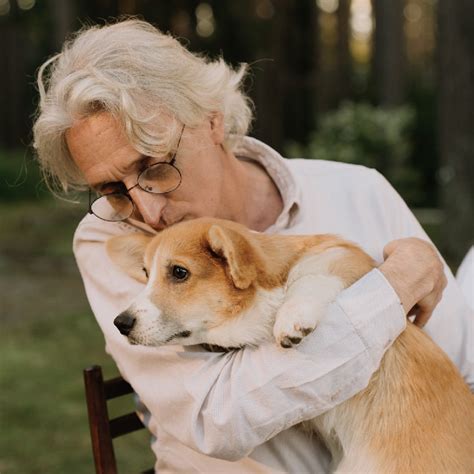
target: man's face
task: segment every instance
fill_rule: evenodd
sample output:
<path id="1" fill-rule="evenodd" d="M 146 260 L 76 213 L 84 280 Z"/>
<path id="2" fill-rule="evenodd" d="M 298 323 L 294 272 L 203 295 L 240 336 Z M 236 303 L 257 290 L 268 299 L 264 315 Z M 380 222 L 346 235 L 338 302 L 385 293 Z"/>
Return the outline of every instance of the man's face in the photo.
<path id="1" fill-rule="evenodd" d="M 129 193 L 135 205 L 135 212 L 132 217 L 146 223 L 155 229 L 160 230 L 181 221 L 201 217 L 217 217 L 228 218 L 225 212 L 223 195 L 225 158 L 222 124 L 218 117 L 204 123 L 198 128 L 185 128 L 176 157 L 175 164 L 182 174 L 182 182 L 176 190 L 163 195 L 150 194 L 135 186 Z M 67 145 L 74 161 L 82 172 L 90 186 L 102 194 L 115 191 L 124 186 L 128 189 L 136 185 L 138 174 L 147 166 L 160 162 L 169 162 L 172 157 L 168 156 L 157 158 L 143 156 L 131 146 L 118 121 L 105 112 L 77 121 L 66 134 Z"/>

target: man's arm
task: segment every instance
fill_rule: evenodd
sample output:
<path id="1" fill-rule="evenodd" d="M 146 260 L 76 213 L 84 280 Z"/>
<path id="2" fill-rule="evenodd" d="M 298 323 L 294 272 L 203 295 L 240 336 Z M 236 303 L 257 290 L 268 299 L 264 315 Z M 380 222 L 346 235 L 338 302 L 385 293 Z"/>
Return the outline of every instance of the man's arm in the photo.
<path id="1" fill-rule="evenodd" d="M 380 271 L 375 269 L 350 288 L 343 291 L 315 332 L 296 349 L 284 350 L 271 343 L 255 349 L 248 348 L 225 354 L 203 352 L 198 346 L 188 350 L 178 347 L 154 348 L 130 345 L 113 324 L 114 317 L 128 305 L 141 288 L 139 284 L 117 270 L 107 257 L 104 246 L 105 240 L 113 235 L 90 227 L 86 222 L 79 227 L 75 239 L 74 250 L 92 309 L 104 334 L 108 351 L 116 362 L 122 375 L 130 382 L 160 427 L 185 444 L 205 454 L 230 460 L 236 460 L 246 456 L 257 446 L 300 421 L 315 417 L 349 398 L 364 388 L 377 368 L 386 349 L 405 327 L 405 315 L 397 296 Z"/>

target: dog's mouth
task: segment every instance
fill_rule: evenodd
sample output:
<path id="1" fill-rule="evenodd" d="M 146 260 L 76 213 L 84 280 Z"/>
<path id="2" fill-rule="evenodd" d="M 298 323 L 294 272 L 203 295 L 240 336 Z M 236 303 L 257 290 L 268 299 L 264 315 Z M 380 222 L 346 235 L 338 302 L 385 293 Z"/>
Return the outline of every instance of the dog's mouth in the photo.
<path id="1" fill-rule="evenodd" d="M 159 338 L 140 335 L 135 335 L 131 333 L 127 336 L 128 342 L 133 346 L 144 346 L 157 347 L 162 346 L 166 344 L 174 339 L 185 338 L 190 337 L 192 333 L 186 330 L 184 331 L 180 331 L 173 334 L 164 340 Z"/>
<path id="2" fill-rule="evenodd" d="M 181 338 L 187 338 L 191 336 L 191 331 L 185 330 L 186 331 L 181 331 L 174 334 L 169 337 L 161 342 L 154 342 L 151 340 L 147 340 L 136 338 L 132 335 L 127 336 L 128 342 L 132 345 L 155 346 L 160 346 L 166 344 L 174 339 Z"/>
<path id="3" fill-rule="evenodd" d="M 174 339 L 177 338 L 186 338 L 190 337 L 191 333 L 191 331 L 186 330 L 174 334 L 165 340 L 165 343 L 169 342 Z"/>

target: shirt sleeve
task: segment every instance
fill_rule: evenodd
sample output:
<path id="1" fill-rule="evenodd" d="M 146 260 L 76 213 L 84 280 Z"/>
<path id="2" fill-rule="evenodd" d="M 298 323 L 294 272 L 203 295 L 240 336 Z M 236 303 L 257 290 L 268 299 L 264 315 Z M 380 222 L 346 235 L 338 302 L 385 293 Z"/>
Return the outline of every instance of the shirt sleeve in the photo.
<path id="1" fill-rule="evenodd" d="M 446 278 L 448 282 L 441 299 L 424 329 L 430 336 L 447 354 L 457 366 L 470 389 L 474 392 L 474 312 L 449 267 L 440 254 L 444 264 Z M 374 181 L 372 201 L 378 205 L 375 211 L 379 213 L 379 221 L 385 223 L 386 229 L 386 241 L 408 237 L 416 237 L 432 242 L 404 201 L 384 177 L 376 171 L 372 169 Z M 456 239 L 455 231 L 451 238 Z"/>
<path id="2" fill-rule="evenodd" d="M 142 286 L 116 269 L 105 253 L 104 241 L 113 235 L 104 230 L 94 231 L 83 224 L 75 234 L 74 251 L 91 307 L 104 334 L 107 352 L 114 358 L 121 373 L 131 384 L 151 414 L 154 423 L 184 444 L 207 455 L 233 461 L 247 456 L 253 449 L 282 431 L 300 422 L 317 416 L 349 398 L 367 386 L 386 349 L 405 327 L 405 317 L 398 297 L 380 272 L 375 269 L 341 294 L 315 332 L 307 337 L 296 349 L 282 349 L 273 343 L 226 353 L 210 353 L 197 346 L 186 348 L 175 346 L 156 348 L 130 345 L 113 325 L 113 318 L 129 305 Z"/>

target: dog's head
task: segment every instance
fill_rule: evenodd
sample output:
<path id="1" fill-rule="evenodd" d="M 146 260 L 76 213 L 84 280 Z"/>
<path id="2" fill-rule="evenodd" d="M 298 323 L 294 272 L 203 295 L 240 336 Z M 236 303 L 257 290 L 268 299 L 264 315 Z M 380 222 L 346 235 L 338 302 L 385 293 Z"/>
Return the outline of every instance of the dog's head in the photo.
<path id="1" fill-rule="evenodd" d="M 181 223 L 167 229 L 153 237 L 137 234 L 114 237 L 107 242 L 107 251 L 112 260 L 130 275 L 146 284 L 145 288 L 128 309 L 115 318 L 114 323 L 122 334 L 126 335 L 131 343 L 154 346 L 170 343 L 174 344 L 223 343 L 222 334 L 229 325 L 255 303 L 258 291 L 265 279 L 265 259 L 251 232 L 241 225 L 227 221 L 205 218 Z M 240 346 L 248 342 L 237 341 Z"/>

